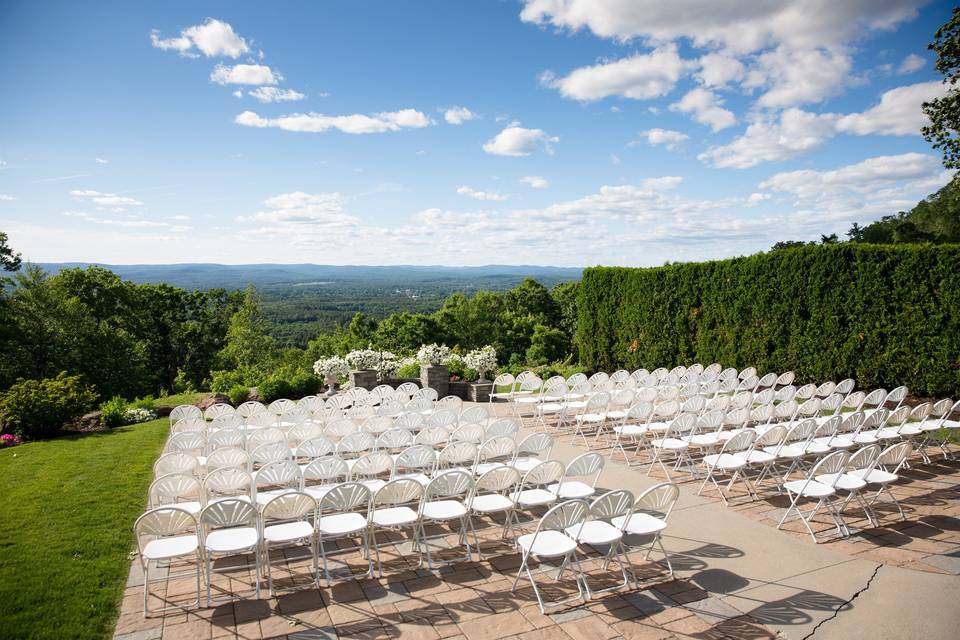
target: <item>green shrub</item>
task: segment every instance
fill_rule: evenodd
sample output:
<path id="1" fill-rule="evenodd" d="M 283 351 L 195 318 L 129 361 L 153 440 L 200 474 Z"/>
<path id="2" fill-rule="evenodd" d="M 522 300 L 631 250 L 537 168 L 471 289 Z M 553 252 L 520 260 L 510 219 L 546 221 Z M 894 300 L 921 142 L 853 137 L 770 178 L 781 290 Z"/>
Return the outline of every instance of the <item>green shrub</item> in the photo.
<path id="1" fill-rule="evenodd" d="M 958 245 L 877 245 L 847 243 L 787 249 L 732 260 L 674 265 L 647 269 L 595 268 L 585 269 L 578 299 L 579 314 L 576 339 L 581 360 L 589 369 L 606 371 L 717 362 L 739 368 L 755 365 L 760 372 L 795 370 L 798 383 L 855 377 L 859 388 L 907 386 L 918 395 L 953 395 L 960 392 L 960 251 Z"/>
<path id="2" fill-rule="evenodd" d="M 25 439 L 34 439 L 55 435 L 64 424 L 84 414 L 94 403 L 96 395 L 92 386 L 83 384 L 80 376 L 69 376 L 62 371 L 57 377 L 38 380 L 28 380 L 20 379 L 7 390 L 0 395 L 0 420 L 8 425 L 13 433 Z"/>
<path id="3" fill-rule="evenodd" d="M 126 412 L 129 405 L 121 396 L 115 396 L 100 406 L 101 416 L 101 422 L 109 428 L 116 428 L 125 424 Z"/>
<path id="4" fill-rule="evenodd" d="M 173 383 L 173 392 L 176 394 L 191 393 L 195 393 L 196 391 L 192 382 L 188 377 L 185 371 L 180 369 Z"/>
<path id="5" fill-rule="evenodd" d="M 292 389 L 290 384 L 286 379 L 274 376 L 266 379 L 257 386 L 259 397 L 267 402 L 282 398 L 289 398 L 292 394 Z"/>
<path id="6" fill-rule="evenodd" d="M 291 397 L 298 399 L 307 396 L 316 394 L 320 387 L 321 382 L 318 376 L 308 373 L 302 372 L 292 376 L 289 380 Z"/>
<path id="7" fill-rule="evenodd" d="M 396 373 L 396 378 L 420 378 L 420 367 L 419 363 L 410 363 L 399 368 Z"/>
<path id="8" fill-rule="evenodd" d="M 250 395 L 250 389 L 245 385 L 239 384 L 232 387 L 228 390 L 227 394 L 231 402 L 235 407 L 247 401 Z"/>
<path id="9" fill-rule="evenodd" d="M 266 377 L 264 372 L 258 369 L 249 367 L 240 367 L 236 369 L 212 371 L 211 373 L 210 390 L 218 393 L 226 393 L 233 387 L 237 385 L 244 385 L 248 387 L 257 385 L 262 379 Z"/>
<path id="10" fill-rule="evenodd" d="M 155 399 L 149 395 L 141 398 L 137 398 L 129 403 L 129 408 L 134 409 L 144 409 L 152 411 L 155 410 Z"/>
<path id="11" fill-rule="evenodd" d="M 544 364 L 562 359 L 570 350 L 570 341 L 564 332 L 558 329 L 539 324 L 534 327 L 531 339 L 531 344 L 525 353 L 528 364 Z"/>

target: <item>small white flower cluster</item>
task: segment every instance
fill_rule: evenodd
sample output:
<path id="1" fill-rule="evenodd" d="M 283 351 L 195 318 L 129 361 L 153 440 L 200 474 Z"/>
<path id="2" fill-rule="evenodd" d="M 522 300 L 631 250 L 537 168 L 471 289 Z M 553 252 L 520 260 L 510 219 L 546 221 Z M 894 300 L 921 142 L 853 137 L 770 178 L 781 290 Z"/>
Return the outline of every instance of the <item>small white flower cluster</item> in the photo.
<path id="1" fill-rule="evenodd" d="M 497 365 L 497 354 L 495 348 L 489 345 L 485 346 L 467 353 L 464 359 L 465 364 L 470 368 L 475 370 L 483 376 L 484 373 L 495 370 Z"/>
<path id="2" fill-rule="evenodd" d="M 347 375 L 351 369 L 346 359 L 338 356 L 332 356 L 327 358 L 322 358 L 316 361 L 313 366 L 314 372 L 319 376 L 325 377 L 329 375 L 340 377 Z"/>
<path id="3" fill-rule="evenodd" d="M 422 364 L 442 364 L 450 355 L 450 349 L 445 345 L 439 345 L 433 343 L 428 345 L 422 345 L 418 351 L 416 360 Z"/>
<path id="4" fill-rule="evenodd" d="M 126 410 L 124 417 L 124 421 L 128 424 L 135 424 L 150 421 L 156 419 L 156 413 L 151 410 L 143 408 L 131 408 Z"/>
<path id="5" fill-rule="evenodd" d="M 464 364 L 464 358 L 460 354 L 452 352 L 448 356 L 443 359 L 442 364 L 448 366 L 456 364 Z"/>

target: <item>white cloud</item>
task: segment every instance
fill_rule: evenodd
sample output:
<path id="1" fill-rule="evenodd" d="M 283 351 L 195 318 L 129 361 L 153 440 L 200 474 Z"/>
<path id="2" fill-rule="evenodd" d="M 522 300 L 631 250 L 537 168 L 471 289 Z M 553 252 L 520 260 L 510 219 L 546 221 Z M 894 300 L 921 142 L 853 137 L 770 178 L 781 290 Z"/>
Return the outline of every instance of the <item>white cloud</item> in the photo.
<path id="1" fill-rule="evenodd" d="M 110 193 L 105 193 L 93 190 L 71 190 L 70 195 L 78 199 L 87 200 L 100 205 L 116 207 L 125 206 L 139 206 L 144 203 L 128 196 L 123 196 Z"/>
<path id="2" fill-rule="evenodd" d="M 636 54 L 630 57 L 576 69 L 566 76 L 559 78 L 548 72 L 540 77 L 544 85 L 558 90 L 565 97 L 583 101 L 595 100 L 614 95 L 641 100 L 662 96 L 671 91 L 687 67 L 687 63 L 680 58 L 675 45 L 669 44 L 658 47 L 648 54 Z"/>
<path id="3" fill-rule="evenodd" d="M 780 108 L 818 102 L 838 93 L 849 83 L 849 74 L 852 67 L 852 58 L 845 49 L 794 49 L 781 46 L 758 56 L 744 83 L 745 88 L 769 88 L 757 101 L 757 106 L 769 108 Z"/>
<path id="4" fill-rule="evenodd" d="M 75 218 L 88 222 L 100 225 L 106 225 L 127 228 L 164 228 L 174 232 L 181 232 L 191 229 L 192 227 L 180 225 L 173 225 L 166 222 L 127 217 L 113 218 L 107 218 L 90 214 L 83 211 L 70 210 L 61 212 L 63 216 Z"/>
<path id="5" fill-rule="evenodd" d="M 277 84 L 281 77 L 277 75 L 267 66 L 256 64 L 239 64 L 230 66 L 218 64 L 211 73 L 210 80 L 220 85 L 233 84 L 264 85 L 272 85 Z"/>
<path id="6" fill-rule="evenodd" d="M 911 53 L 905 57 L 897 69 L 897 73 L 901 75 L 911 73 L 923 68 L 926 64 L 926 59 L 916 54 Z"/>
<path id="7" fill-rule="evenodd" d="M 873 193 L 891 183 L 928 177 L 940 173 L 940 164 L 937 158 L 927 154 L 915 153 L 907 153 L 902 155 L 872 157 L 857 163 L 826 171 L 804 170 L 778 173 L 760 184 L 760 188 L 789 193 L 802 200 L 819 199 L 833 197 L 842 192 L 852 191 L 862 194 Z"/>
<path id="8" fill-rule="evenodd" d="M 476 190 L 464 185 L 457 188 L 455 193 L 479 200 L 500 202 L 507 200 L 509 196 L 495 192 L 488 191 Z"/>
<path id="9" fill-rule="evenodd" d="M 921 128 L 930 122 L 921 109 L 922 103 L 946 94 L 946 86 L 936 80 L 896 88 L 883 93 L 878 104 L 860 113 L 850 114 L 840 117 L 836 127 L 838 131 L 860 135 L 874 134 L 891 135 L 919 135 Z"/>
<path id="10" fill-rule="evenodd" d="M 525 176 L 519 180 L 532 188 L 539 189 L 544 189 L 549 187 L 549 183 L 548 180 L 540 176 Z"/>
<path id="11" fill-rule="evenodd" d="M 243 91 L 241 89 L 237 89 L 231 94 L 235 97 L 239 99 L 242 99 L 243 95 Z"/>
<path id="12" fill-rule="evenodd" d="M 728 52 L 712 52 L 700 57 L 698 61 L 701 68 L 696 77 L 701 83 L 709 87 L 723 87 L 732 82 L 739 81 L 744 77 L 745 67 L 741 62 Z"/>
<path id="13" fill-rule="evenodd" d="M 552 152 L 551 144 L 559 141 L 559 137 L 550 136 L 540 129 L 530 129 L 521 127 L 519 121 L 514 121 L 494 137 L 485 143 L 482 148 L 487 154 L 515 157 L 527 156 L 534 152 L 541 144 L 548 153 Z"/>
<path id="14" fill-rule="evenodd" d="M 834 114 L 815 114 L 791 107 L 781 112 L 778 120 L 769 116 L 758 116 L 748 127 L 745 133 L 726 145 L 711 147 L 697 157 L 702 161 L 719 168 L 749 168 L 764 162 L 785 160 L 816 148 L 833 135 L 836 118 Z"/>
<path id="15" fill-rule="evenodd" d="M 197 55 L 191 51 L 195 48 L 208 57 L 223 56 L 235 59 L 241 55 L 249 52 L 250 48 L 244 39 L 235 33 L 231 25 L 219 20 L 208 18 L 205 23 L 189 27 L 181 31 L 180 37 L 165 39 L 160 38 L 158 29 L 151 32 L 151 40 L 154 47 L 166 50 L 176 50 L 182 55 Z"/>
<path id="16" fill-rule="evenodd" d="M 653 128 L 641 133 L 646 136 L 647 142 L 652 146 L 663 145 L 669 150 L 673 150 L 678 145 L 689 139 L 688 135 L 679 131 L 657 128 Z M 636 146 L 637 142 L 631 142 L 629 146 Z"/>
<path id="17" fill-rule="evenodd" d="M 756 204 L 770 199 L 771 195 L 767 193 L 755 192 L 748 197 L 747 201 L 751 204 Z"/>
<path id="18" fill-rule="evenodd" d="M 609 158 L 610 158 L 611 163 L 615 165 L 619 165 L 621 162 L 621 158 L 616 154 L 610 154 Z"/>
<path id="19" fill-rule="evenodd" d="M 299 92 L 291 89 L 280 89 L 275 87 L 261 86 L 254 90 L 246 92 L 251 96 L 263 103 L 298 101 L 306 98 L 305 94 Z"/>
<path id="20" fill-rule="evenodd" d="M 383 112 L 370 115 L 358 114 L 335 116 L 328 116 L 318 113 L 294 114 L 273 118 L 264 118 L 251 111 L 246 111 L 236 116 L 235 123 L 246 126 L 264 128 L 270 127 L 299 132 L 323 132 L 334 129 L 351 134 L 359 134 L 380 133 L 390 131 L 398 131 L 405 128 L 422 128 L 430 125 L 431 121 L 425 114 L 414 109 L 403 109 L 395 112 Z"/>
<path id="21" fill-rule="evenodd" d="M 662 177 L 642 179 L 640 185 L 644 188 L 656 191 L 673 189 L 677 187 L 683 182 L 683 178 L 680 176 L 664 176 Z"/>
<path id="22" fill-rule="evenodd" d="M 454 125 L 460 125 L 467 121 L 477 118 L 477 115 L 469 109 L 464 107 L 452 107 L 444 110 L 444 118 L 447 123 Z"/>
<path id="23" fill-rule="evenodd" d="M 835 46 L 862 35 L 865 31 L 889 29 L 915 16 L 923 0 L 844 0 L 840 2 L 824 2 L 820 0 L 783 0 L 775 2 L 704 2 L 700 0 L 675 0 L 669 3 L 658 0 L 525 0 L 520 16 L 523 21 L 576 31 L 587 28 L 597 36 L 624 41 L 637 38 L 660 42 L 686 38 L 698 47 L 726 47 L 732 51 L 746 53 L 783 43 L 795 48 Z"/>
<path id="24" fill-rule="evenodd" d="M 98 164 L 104 165 L 109 164 L 109 160 L 97 157 L 96 159 L 95 157 L 95 162 Z"/>
<path id="25" fill-rule="evenodd" d="M 733 126 L 736 122 L 736 116 L 730 111 L 722 107 L 723 101 L 712 92 L 703 88 L 695 88 L 690 91 L 678 102 L 671 105 L 670 110 L 688 114 L 697 122 L 711 127 L 714 132 Z"/>
<path id="26" fill-rule="evenodd" d="M 17 200 L 15 199 L 17 198 L 6 194 L 0 194 L 0 201 L 8 201 L 8 202 Z"/>

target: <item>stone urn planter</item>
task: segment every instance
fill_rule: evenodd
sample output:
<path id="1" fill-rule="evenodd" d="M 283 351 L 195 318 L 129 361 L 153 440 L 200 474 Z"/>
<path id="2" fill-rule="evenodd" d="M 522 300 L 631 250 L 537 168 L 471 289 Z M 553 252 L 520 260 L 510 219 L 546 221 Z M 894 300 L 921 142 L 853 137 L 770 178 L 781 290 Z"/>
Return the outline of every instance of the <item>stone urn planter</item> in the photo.
<path id="1" fill-rule="evenodd" d="M 450 383 L 448 366 L 440 364 L 423 364 L 420 369 L 420 379 L 421 387 L 426 388 L 431 388 L 437 391 L 438 397 L 442 398 L 448 395 L 449 385 Z"/>
<path id="2" fill-rule="evenodd" d="M 327 374 L 325 378 L 328 389 L 324 395 L 327 397 L 331 397 L 337 394 L 338 390 L 339 382 L 338 375 L 332 374 Z"/>

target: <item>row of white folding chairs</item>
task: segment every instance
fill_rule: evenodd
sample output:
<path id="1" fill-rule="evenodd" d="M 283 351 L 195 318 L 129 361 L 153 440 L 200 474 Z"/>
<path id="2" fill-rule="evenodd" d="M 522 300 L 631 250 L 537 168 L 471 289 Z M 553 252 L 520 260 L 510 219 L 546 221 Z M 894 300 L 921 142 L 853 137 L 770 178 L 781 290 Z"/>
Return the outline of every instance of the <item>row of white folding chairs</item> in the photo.
<path id="1" fill-rule="evenodd" d="M 221 496 L 198 509 L 190 509 L 187 502 L 175 502 L 153 508 L 138 519 L 134 526 L 144 573 L 144 615 L 149 615 L 148 603 L 150 562 L 161 563 L 192 557 L 196 560 L 197 606 L 200 599 L 200 563 L 206 565 L 207 605 L 211 606 L 212 558 L 218 555 L 253 554 L 256 572 L 255 594 L 259 597 L 262 560 L 266 563 L 268 587 L 273 596 L 269 543 L 309 545 L 313 553 L 314 581 L 319 582 L 318 549 L 322 558 L 324 575 L 329 583 L 335 579 L 328 568 L 325 541 L 359 538 L 367 563 L 367 576 L 374 576 L 373 554 L 382 575 L 376 529 L 410 529 L 415 552 L 426 551 L 428 567 L 434 568 L 424 524 L 459 522 L 467 560 L 473 559 L 469 536 L 472 532 L 475 549 L 480 556 L 479 542 L 471 517 L 506 512 L 505 534 L 520 528 L 515 512 L 581 500 L 584 496 L 564 497 L 564 486 L 583 482 L 566 478 L 581 478 L 596 465 L 595 454 L 585 454 L 565 466 L 558 461 L 544 461 L 521 476 L 518 470 L 502 465 L 476 478 L 469 471 L 454 469 L 433 478 L 425 485 L 411 478 L 397 478 L 372 488 L 366 483 L 349 481 L 332 485 L 318 498 L 302 490 L 281 488 L 257 509 L 256 495 L 239 493 Z M 655 511 L 666 520 L 677 496 L 676 486 L 647 493 L 639 507 Z M 618 523 L 621 529 L 632 527 L 633 497 L 625 494 L 628 504 L 616 511 L 629 522 Z M 239 470 L 230 470 L 223 481 L 230 486 L 240 486 L 247 480 Z M 533 538 L 550 526 L 540 522 Z M 194 481 L 186 475 L 176 479 L 188 485 Z M 517 542 L 524 547 L 523 536 Z M 525 549 L 524 562 L 530 549 Z"/>
<path id="2" fill-rule="evenodd" d="M 240 430 L 215 432 L 208 438 L 197 432 L 184 432 L 172 435 L 166 446 L 166 452 L 188 453 L 197 457 L 207 458 L 224 449 L 237 449 L 249 452 L 255 452 L 268 445 L 278 445 L 301 456 L 318 457 L 332 451 L 349 452 L 371 451 L 382 449 L 398 449 L 415 444 L 424 444 L 434 447 L 439 447 L 453 441 L 463 441 L 477 444 L 493 438 L 504 437 L 515 440 L 519 432 L 518 424 L 509 419 L 500 419 L 485 425 L 471 424 L 449 429 L 442 426 L 431 426 L 416 432 L 402 428 L 394 428 L 379 432 L 358 431 L 351 425 L 347 425 L 352 431 L 337 434 L 317 427 L 300 429 L 294 437 L 293 432 L 285 433 L 278 429 L 264 429 L 253 432 L 249 435 Z"/>

